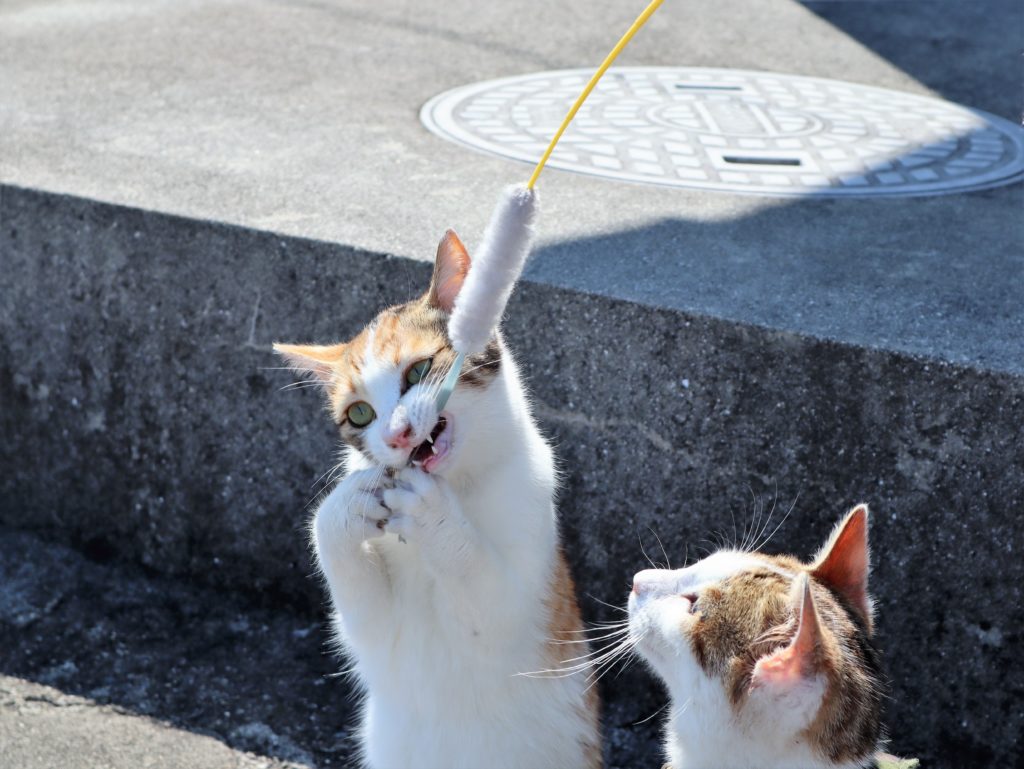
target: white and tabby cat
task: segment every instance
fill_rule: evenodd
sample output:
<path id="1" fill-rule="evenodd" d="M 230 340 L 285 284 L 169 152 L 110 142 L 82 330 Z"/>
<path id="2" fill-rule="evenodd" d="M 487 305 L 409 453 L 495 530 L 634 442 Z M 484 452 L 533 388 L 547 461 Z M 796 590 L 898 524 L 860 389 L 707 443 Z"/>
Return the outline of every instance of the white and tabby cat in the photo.
<path id="1" fill-rule="evenodd" d="M 447 335 L 447 319 L 471 264 L 468 253 L 451 231 L 440 243 L 430 288 L 420 299 L 383 311 L 352 341 L 335 345 L 276 345 L 295 368 L 316 375 L 325 386 L 331 414 L 347 447 L 345 479 L 319 505 L 312 528 L 316 556 L 332 596 L 337 632 L 366 694 L 360 739 L 365 763 L 374 769 L 545 769 L 593 769 L 602 765 L 597 696 L 580 677 L 524 677 L 516 674 L 559 667 L 586 649 L 555 642 L 578 637 L 582 626 L 570 575 L 560 546 L 553 498 L 556 482 L 552 452 L 535 425 L 514 362 L 497 337 L 467 365 L 443 414 L 436 413 L 436 389 L 454 358 Z"/>
<path id="2" fill-rule="evenodd" d="M 880 715 L 883 692 L 878 653 L 872 644 L 873 610 L 867 587 L 869 564 L 867 507 L 859 506 L 846 515 L 811 565 L 791 557 L 732 550 L 720 551 L 689 567 L 677 570 L 649 569 L 636 574 L 629 600 L 629 629 L 637 649 L 666 684 L 673 702 L 665 728 L 666 753 L 672 769 L 860 769 L 873 765 L 881 736 Z"/>

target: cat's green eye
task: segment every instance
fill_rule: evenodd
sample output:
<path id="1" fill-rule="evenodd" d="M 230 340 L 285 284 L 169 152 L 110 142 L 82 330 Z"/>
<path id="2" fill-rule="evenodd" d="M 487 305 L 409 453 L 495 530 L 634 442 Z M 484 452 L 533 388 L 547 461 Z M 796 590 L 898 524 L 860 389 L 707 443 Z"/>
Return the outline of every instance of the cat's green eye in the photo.
<path id="1" fill-rule="evenodd" d="M 346 413 L 349 421 L 356 427 L 364 427 L 370 423 L 375 417 L 375 412 L 371 406 L 366 402 L 360 401 L 349 406 Z"/>
<path id="2" fill-rule="evenodd" d="M 417 362 L 410 367 L 406 374 L 406 382 L 410 385 L 415 385 L 421 382 L 431 368 L 432 360 L 428 358 Z"/>

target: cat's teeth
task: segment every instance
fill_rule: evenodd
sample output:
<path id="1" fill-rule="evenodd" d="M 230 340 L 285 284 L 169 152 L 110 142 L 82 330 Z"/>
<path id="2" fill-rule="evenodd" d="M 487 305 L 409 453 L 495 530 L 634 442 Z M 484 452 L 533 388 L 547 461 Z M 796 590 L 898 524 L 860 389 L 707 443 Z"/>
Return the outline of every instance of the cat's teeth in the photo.
<path id="1" fill-rule="evenodd" d="M 432 444 L 431 445 L 431 452 L 436 455 L 437 453 L 437 447 Z"/>
<path id="2" fill-rule="evenodd" d="M 427 439 L 425 440 L 431 444 L 435 443 L 434 442 L 434 438 L 431 436 L 433 435 L 428 435 Z"/>

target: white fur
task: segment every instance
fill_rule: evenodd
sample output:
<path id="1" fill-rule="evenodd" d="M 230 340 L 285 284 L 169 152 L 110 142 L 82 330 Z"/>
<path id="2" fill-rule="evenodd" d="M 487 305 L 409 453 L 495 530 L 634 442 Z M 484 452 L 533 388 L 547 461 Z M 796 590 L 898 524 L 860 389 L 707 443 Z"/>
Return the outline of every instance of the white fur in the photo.
<path id="1" fill-rule="evenodd" d="M 365 764 L 374 769 L 502 769 L 569 769 L 586 766 L 579 742 L 593 736 L 582 709 L 585 682 L 579 677 L 541 679 L 516 675 L 550 667 L 543 651 L 548 632 L 543 602 L 549 592 L 557 543 L 552 453 L 532 421 L 513 360 L 505 354 L 498 377 L 485 389 L 458 388 L 448 404 L 453 433 L 451 453 L 435 475 L 411 466 L 398 471 L 393 481 L 383 480 L 376 464 L 402 465 L 380 437 L 395 425 L 391 414 L 401 406 L 418 440 L 427 435 L 437 419 L 429 386 L 417 385 L 402 396 L 398 384 L 402 371 L 383 360 L 367 366 L 368 395 L 379 415 L 366 432 L 369 456 L 350 452 L 347 476 L 318 507 L 313 528 L 317 557 L 332 594 L 339 637 L 354 662 L 354 673 L 365 692 L 361 734 Z"/>
<path id="2" fill-rule="evenodd" d="M 515 283 L 521 273 L 530 249 L 537 206 L 537 194 L 523 185 L 511 185 L 503 191 L 475 255 L 464 284 L 457 297 L 449 323 L 449 336 L 456 351 L 469 355 L 482 351 L 490 340 L 499 323 Z"/>
<path id="3" fill-rule="evenodd" d="M 646 570 L 637 574 L 629 601 L 630 632 L 641 640 L 636 647 L 667 686 L 673 706 L 665 724 L 665 755 L 674 769 L 860 769 L 864 763 L 835 764 L 823 759 L 799 736 L 816 714 L 825 693 L 825 681 L 817 677 L 781 692 L 755 690 L 737 715 L 730 703 L 722 681 L 707 676 L 694 655 L 685 627 L 696 620 L 684 595 L 700 591 L 750 567 L 754 559 L 747 553 L 722 550 L 684 570 Z M 765 562 L 758 562 L 758 568 L 766 568 Z"/>

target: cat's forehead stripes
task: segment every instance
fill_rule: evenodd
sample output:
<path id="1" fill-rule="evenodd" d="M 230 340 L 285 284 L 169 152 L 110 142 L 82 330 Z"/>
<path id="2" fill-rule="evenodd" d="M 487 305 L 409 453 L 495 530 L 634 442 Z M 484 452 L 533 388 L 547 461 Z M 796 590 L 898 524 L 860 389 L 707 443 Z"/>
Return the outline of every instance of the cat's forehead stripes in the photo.
<path id="1" fill-rule="evenodd" d="M 353 402 L 365 398 L 373 400 L 373 391 L 395 391 L 387 400 L 397 397 L 404 369 L 422 358 L 433 358 L 433 372 L 444 372 L 454 361 L 455 355 L 447 336 L 447 314 L 422 298 L 383 311 L 355 337 L 345 345 L 344 353 L 336 364 L 331 395 L 332 412 L 336 422 L 343 422 L 345 409 Z M 493 339 L 485 350 L 469 359 L 460 378 L 460 385 L 472 388 L 486 387 L 500 371 L 501 345 Z"/>
<path id="2" fill-rule="evenodd" d="M 421 356 L 441 357 L 435 363 L 435 369 L 448 364 L 456 357 L 447 336 L 447 314 L 422 299 L 384 310 L 358 335 L 349 344 L 342 367 L 349 369 L 347 377 L 341 377 L 351 393 L 361 375 L 373 364 L 395 367 L 408 363 Z M 468 360 L 461 382 L 469 386 L 484 386 L 496 375 L 500 364 L 501 348 L 495 339 L 484 350 Z"/>
<path id="3" fill-rule="evenodd" d="M 789 643 L 796 631 L 791 592 L 795 578 L 811 568 L 794 557 L 722 551 L 693 566 L 695 576 L 709 579 L 699 596 L 704 605 L 701 620 L 681 627 L 680 632 L 688 635 L 692 653 L 706 674 L 721 679 L 734 711 L 739 717 L 748 698 L 754 668 L 760 658 Z M 834 642 L 822 648 L 821 673 L 829 680 L 823 704 L 806 734 L 821 752 L 837 763 L 852 760 L 873 750 L 880 733 L 879 656 L 865 628 L 852 617 L 828 587 L 811 581 L 819 620 Z"/>
<path id="4" fill-rule="evenodd" d="M 746 653 L 757 638 L 787 619 L 789 612 L 787 597 L 792 580 L 789 575 L 768 567 L 756 558 L 750 558 L 748 568 L 731 573 L 722 580 L 707 588 L 699 595 L 702 604 L 701 619 L 690 628 L 690 642 L 696 659 L 708 675 L 726 677 L 727 688 L 735 691 L 736 678 L 746 676 L 756 660 L 745 660 Z M 734 659 L 745 659 L 742 667 L 733 664 Z"/>
<path id="5" fill-rule="evenodd" d="M 368 367 L 375 363 L 397 366 L 411 356 L 422 354 L 447 343 L 444 333 L 444 317 L 417 301 L 407 304 L 385 310 L 346 345 L 345 354 L 338 365 L 338 384 L 352 387 L 359 375 L 364 374 Z"/>

